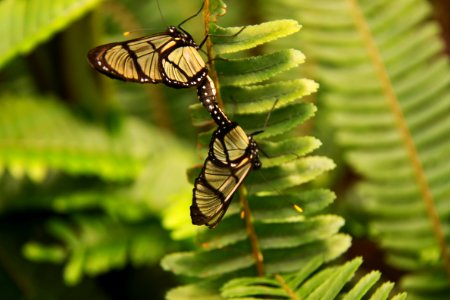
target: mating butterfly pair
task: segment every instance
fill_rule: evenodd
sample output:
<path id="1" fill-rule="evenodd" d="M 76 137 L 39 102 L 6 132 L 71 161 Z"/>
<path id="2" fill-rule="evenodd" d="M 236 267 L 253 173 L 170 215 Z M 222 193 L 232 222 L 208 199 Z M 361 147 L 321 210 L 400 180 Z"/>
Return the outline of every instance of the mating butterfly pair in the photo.
<path id="1" fill-rule="evenodd" d="M 213 134 L 209 147 L 209 152 L 199 176 L 195 181 L 192 204 L 190 208 L 191 212 L 192 223 L 196 225 L 206 225 L 211 228 L 217 225 L 225 214 L 235 192 L 252 169 L 260 168 L 261 164 L 258 157 L 258 148 L 256 142 L 236 123 L 230 121 L 217 104 L 216 99 L 216 89 L 212 80 L 208 75 L 208 71 L 205 63 L 198 52 L 199 47 L 190 35 L 180 27 L 169 26 L 166 32 L 122 42 L 108 44 L 99 46 L 89 51 L 88 59 L 92 67 L 98 71 L 112 78 L 139 83 L 161 83 L 174 88 L 183 88 L 196 86 L 198 98 L 219 127 Z"/>

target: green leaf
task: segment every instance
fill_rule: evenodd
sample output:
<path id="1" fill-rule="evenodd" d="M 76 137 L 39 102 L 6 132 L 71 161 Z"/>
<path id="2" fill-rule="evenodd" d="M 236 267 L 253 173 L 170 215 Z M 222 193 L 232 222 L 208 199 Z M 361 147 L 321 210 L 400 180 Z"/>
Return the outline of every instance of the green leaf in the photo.
<path id="1" fill-rule="evenodd" d="M 211 33 L 213 34 L 211 38 L 214 45 L 214 50 L 217 56 L 218 55 L 233 53 L 253 48 L 257 46 L 292 34 L 300 30 L 301 26 L 294 20 L 277 20 L 269 22 L 263 23 L 257 25 L 253 25 L 241 27 L 232 27 L 224 28 L 219 26 L 214 23 L 211 24 Z"/>
<path id="2" fill-rule="evenodd" d="M 448 287 L 447 274 L 446 276 L 445 270 L 442 269 L 440 270 L 418 273 L 409 276 L 403 279 L 402 286 L 413 294 L 416 295 L 428 295 L 432 293 L 438 295 L 443 299 L 445 298 Z"/>
<path id="3" fill-rule="evenodd" d="M 265 156 L 261 157 L 261 161 L 264 166 L 268 167 L 280 165 L 287 162 L 305 155 L 311 152 L 321 146 L 321 142 L 314 138 L 305 136 L 301 137 L 287 138 L 279 142 L 275 142 L 263 141 L 258 144 L 260 149 L 262 149 L 268 156 L 268 158 L 264 157 Z"/>
<path id="4" fill-rule="evenodd" d="M 58 246 L 43 246 L 39 244 L 33 242 L 29 242 L 24 246 L 23 250 L 24 256 L 31 260 L 36 261 L 46 261 L 54 263 L 61 263 L 66 255 L 65 250 Z"/>
<path id="5" fill-rule="evenodd" d="M 113 180 L 120 180 L 134 178 L 141 171 L 142 165 L 149 153 L 142 140 L 148 133 L 141 123 L 132 121 L 126 122 L 124 128 L 116 135 L 109 134 L 104 130 L 77 119 L 73 116 L 60 104 L 54 101 L 46 99 L 10 98 L 3 98 L 0 104 L 0 166 L 10 170 L 15 177 L 20 177 L 26 174 L 37 181 L 43 180 L 48 172 L 52 169 L 62 170 L 70 174 L 90 174 Z M 135 145 L 130 149 L 129 144 Z M 37 168 L 41 171 L 36 173 Z"/>
<path id="6" fill-rule="evenodd" d="M 264 251 L 263 253 L 265 260 L 265 269 L 267 274 L 286 273 L 298 271 L 312 259 L 318 256 L 322 257 L 326 262 L 330 261 L 343 254 L 347 250 L 351 243 L 349 235 L 337 234 L 329 238 L 312 242 L 295 248 L 283 249 L 269 249 Z M 301 256 L 297 255 L 302 252 Z"/>
<path id="7" fill-rule="evenodd" d="M 287 295 L 285 291 L 279 288 L 277 281 L 273 279 L 261 278 L 240 278 L 229 282 L 223 286 L 222 291 L 223 289 L 222 296 L 229 299 L 250 299 L 247 297 L 254 296 L 260 296 L 273 297 L 276 299 Z"/>
<path id="8" fill-rule="evenodd" d="M 205 282 L 187 285 L 177 287 L 169 291 L 166 295 L 166 299 L 171 300 L 179 299 L 190 300 L 223 300 L 218 291 L 217 283 L 207 281 Z"/>
<path id="9" fill-rule="evenodd" d="M 238 86 L 257 83 L 264 81 L 273 77 L 277 74 L 288 70 L 295 67 L 304 62 L 305 57 L 300 51 L 291 49 L 281 50 L 270 54 L 247 58 L 233 59 L 217 60 L 215 64 L 220 80 L 221 86 Z"/>
<path id="10" fill-rule="evenodd" d="M 339 299 L 344 295 L 345 287 L 352 284 L 351 279 L 362 262 L 361 258 L 357 258 L 345 264 L 327 268 L 317 272 L 315 272 L 322 262 L 318 257 L 309 263 L 300 271 L 293 275 L 283 276 L 278 275 L 274 276 L 256 277 L 242 277 L 228 281 L 222 288 L 222 296 L 227 299 L 266 299 L 271 296 L 277 299 Z M 368 289 L 379 280 L 379 274 L 371 273 L 361 279 L 343 299 L 359 299 L 364 296 L 364 298 L 368 297 Z M 403 299 L 406 294 L 399 294 L 391 299 Z"/>
<path id="11" fill-rule="evenodd" d="M 310 118 L 314 115 L 317 109 L 312 103 L 297 103 L 287 107 L 278 108 L 278 107 L 273 108 L 273 103 L 269 106 L 260 106 L 260 113 L 248 114 L 236 114 L 233 118 L 249 135 L 259 131 L 264 130 L 264 131 L 255 136 L 255 139 L 263 145 L 265 139 L 281 135 L 291 131 Z M 199 104 L 190 105 L 191 112 L 193 117 L 193 123 L 197 126 L 202 126 L 206 124 L 210 124 L 210 118 L 209 114 L 205 113 L 205 109 Z M 200 146 L 207 146 L 209 143 L 212 131 L 211 132 L 201 133 L 198 141 Z M 270 113 L 266 128 L 263 128 L 269 114 Z M 272 153 L 268 152 L 269 157 L 272 157 Z M 262 147 L 261 148 L 264 152 L 266 150 Z"/>
<path id="12" fill-rule="evenodd" d="M 296 102 L 298 100 L 317 91 L 318 87 L 317 83 L 311 80 L 305 79 L 297 79 L 297 80 L 277 82 L 263 85 L 239 86 L 226 86 L 221 89 L 222 98 L 226 101 L 233 104 L 231 111 L 235 114 L 251 114 L 265 112 L 269 112 L 275 104 L 276 108 L 284 107 Z"/>
<path id="13" fill-rule="evenodd" d="M 99 0 L 71 0 L 67 1 L 57 0 L 53 1 L 33 0 L 25 0 L 21 1 L 9 0 L 4 0 L 0 2 L 0 32 L 3 39 L 0 48 L 0 68 L 9 60 L 19 54 L 25 54 L 29 52 L 40 43 L 48 39 L 53 35 L 67 26 L 76 19 L 80 17 L 100 2 Z M 45 15 L 41 14 L 45 11 Z"/>
<path id="14" fill-rule="evenodd" d="M 267 223 L 277 222 L 276 223 L 286 222 L 303 221 L 306 216 L 311 216 L 316 214 L 332 203 L 335 198 L 335 194 L 328 190 L 323 189 L 311 190 L 306 190 L 300 189 L 291 192 L 278 195 L 277 194 L 264 196 L 250 196 L 249 200 L 252 210 L 253 216 L 256 220 Z M 304 211 L 300 214 L 297 210 L 293 208 L 293 205 L 297 205 L 299 207 Z"/>
<path id="15" fill-rule="evenodd" d="M 297 289 L 308 277 L 309 276 L 319 268 L 323 263 L 324 262 L 323 257 L 317 256 L 309 261 L 305 266 L 296 273 L 292 275 L 292 277 L 287 280 L 287 283 L 289 287 L 293 289 Z"/>
<path id="16" fill-rule="evenodd" d="M 340 217 L 329 215 L 323 215 L 307 219 L 302 222 L 278 224 L 273 223 L 261 224 L 255 224 L 255 229 L 260 236 L 260 245 L 261 249 L 265 249 L 290 248 L 299 246 L 305 244 L 311 243 L 317 240 L 322 240 L 334 235 L 335 235 L 344 224 L 344 220 Z M 283 235 L 279 234 L 283 231 Z"/>
<path id="17" fill-rule="evenodd" d="M 343 299 L 344 300 L 353 300 L 362 299 L 365 294 L 369 291 L 372 286 L 376 284 L 376 283 L 380 278 L 380 272 L 374 271 L 370 273 L 365 275 L 364 277 L 360 279 L 356 285 L 347 293 Z"/>
<path id="18" fill-rule="evenodd" d="M 267 114 L 272 113 L 281 108 L 298 104 L 300 99 L 316 91 L 319 86 L 313 81 L 305 79 L 298 79 L 300 80 L 285 81 L 262 85 L 257 85 L 234 87 L 222 87 L 222 98 L 229 103 L 226 110 L 231 112 L 233 117 L 235 116 L 238 118 L 243 114 L 247 120 L 249 114 L 259 114 L 263 113 Z M 210 123 L 211 119 L 209 115 L 200 103 L 190 105 L 190 109 L 193 125 L 200 127 Z M 292 116 L 289 119 L 298 119 Z M 269 119 L 273 122 L 273 116 Z"/>
<path id="19" fill-rule="evenodd" d="M 331 277 L 327 280 L 321 283 L 319 287 L 314 290 L 314 292 L 308 295 L 307 299 L 311 300 L 320 299 L 334 299 L 339 293 L 347 281 L 349 281 L 354 275 L 359 266 L 361 265 L 362 261 L 361 259 L 355 259 L 347 263 L 340 267 L 338 271 L 336 271 L 335 276 Z"/>
<path id="20" fill-rule="evenodd" d="M 255 136 L 255 140 L 259 141 L 284 134 L 293 130 L 305 121 L 313 116 L 317 109 L 312 103 L 299 103 L 292 106 L 276 109 L 271 112 L 266 128 L 263 128 L 268 116 L 263 114 L 241 115 L 236 115 L 234 119 L 238 122 L 247 133 L 250 134 L 263 130 L 263 132 Z"/>
<path id="21" fill-rule="evenodd" d="M 206 278 L 224 274 L 247 268 L 255 264 L 254 259 L 250 253 L 243 255 L 234 251 L 223 251 L 224 249 L 215 250 L 207 251 L 184 253 L 175 253 L 165 256 L 161 262 L 162 267 L 166 270 L 174 272 L 176 274 L 192 276 L 202 278 Z"/>
<path id="22" fill-rule="evenodd" d="M 210 8 L 209 6 L 210 13 L 213 17 L 217 17 L 225 15 L 227 11 L 227 6 L 225 2 L 221 0 L 216 0 L 218 1 L 210 1 Z"/>
<path id="23" fill-rule="evenodd" d="M 223 226 L 217 227 L 217 229 L 213 231 L 209 230 L 205 230 L 198 233 L 198 242 L 203 248 L 208 250 L 224 248 L 226 246 L 232 245 L 247 239 L 247 233 L 245 229 L 241 226 L 243 221 L 239 214 L 239 209 L 235 209 L 237 206 L 232 203 L 225 217 L 226 217 L 227 222 L 223 222 Z"/>
<path id="24" fill-rule="evenodd" d="M 303 184 L 312 180 L 318 176 L 336 167 L 332 160 L 324 157 L 309 156 L 309 157 L 302 158 L 276 167 L 264 168 L 259 171 L 261 173 L 258 177 L 256 171 L 254 176 L 249 177 L 247 181 L 248 185 L 254 193 L 267 190 L 273 188 L 272 192 L 294 187 Z"/>
<path id="25" fill-rule="evenodd" d="M 387 282 L 385 283 L 377 289 L 370 299 L 371 300 L 381 300 L 388 299 L 388 297 L 390 293 L 394 286 L 394 284 L 390 282 Z"/>
<path id="26" fill-rule="evenodd" d="M 136 266 L 152 264 L 159 260 L 165 250 L 166 238 L 157 224 L 146 224 L 142 222 L 138 224 L 125 224 L 104 216 L 79 216 L 71 222 L 58 219 L 53 219 L 48 225 L 50 233 L 61 243 L 65 245 L 63 249 L 61 245 L 43 245 L 36 242 L 28 243 L 23 250 L 28 258 L 39 261 L 49 261 L 59 263 L 65 260 L 64 275 L 65 283 L 69 285 L 77 285 L 85 275 L 94 276 L 110 271 L 112 269 L 122 268 L 129 262 Z"/>

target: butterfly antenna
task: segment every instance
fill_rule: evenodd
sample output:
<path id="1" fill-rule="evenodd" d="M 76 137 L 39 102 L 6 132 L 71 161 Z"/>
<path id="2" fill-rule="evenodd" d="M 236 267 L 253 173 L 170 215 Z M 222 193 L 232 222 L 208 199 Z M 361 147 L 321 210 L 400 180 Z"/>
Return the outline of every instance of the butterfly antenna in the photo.
<path id="1" fill-rule="evenodd" d="M 162 12 L 160 5 L 159 0 L 156 0 L 157 5 L 158 9 L 159 12 L 162 20 L 165 25 L 167 26 L 168 24 Z"/>
<path id="2" fill-rule="evenodd" d="M 235 33 L 231 35 L 212 34 L 211 33 L 207 34 L 199 45 L 199 48 L 203 48 L 202 47 L 206 41 L 209 37 L 235 37 L 241 33 L 247 26 L 244 26 L 241 28 Z"/>
<path id="3" fill-rule="evenodd" d="M 262 131 L 265 131 L 267 127 L 269 121 L 272 113 L 274 110 L 279 100 L 278 97 L 273 104 L 271 108 L 266 117 Z"/>
<path id="4" fill-rule="evenodd" d="M 263 133 L 266 129 L 268 125 L 268 123 L 270 119 L 272 112 L 275 108 L 277 103 L 278 103 L 279 99 L 277 98 L 273 104 L 270 110 L 267 115 L 262 129 L 254 132 L 250 134 L 250 136 L 254 136 Z"/>
<path id="5" fill-rule="evenodd" d="M 181 22 L 177 27 L 183 30 L 184 32 L 184 30 L 181 26 L 185 23 L 199 15 L 202 11 L 204 7 L 205 3 L 205 1 L 203 1 L 201 6 L 199 10 L 193 15 Z"/>

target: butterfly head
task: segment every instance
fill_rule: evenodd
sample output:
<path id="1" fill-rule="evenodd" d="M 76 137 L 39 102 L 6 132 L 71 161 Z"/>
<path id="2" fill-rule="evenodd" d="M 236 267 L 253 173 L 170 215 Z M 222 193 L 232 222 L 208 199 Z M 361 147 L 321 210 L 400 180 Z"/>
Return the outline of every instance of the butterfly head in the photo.
<path id="1" fill-rule="evenodd" d="M 176 40 L 182 41 L 185 44 L 197 47 L 197 45 L 190 34 L 181 28 L 179 28 L 175 26 L 169 26 L 167 30 L 168 33 Z"/>
<path id="2" fill-rule="evenodd" d="M 168 26 L 167 31 L 172 35 L 177 35 L 179 34 L 179 30 L 174 26 Z"/>
<path id="3" fill-rule="evenodd" d="M 250 152 L 250 158 L 252 162 L 253 168 L 254 169 L 260 169 L 262 165 L 262 164 L 259 158 L 259 152 L 257 143 L 253 140 L 252 136 L 249 136 L 249 146 L 248 148 Z"/>

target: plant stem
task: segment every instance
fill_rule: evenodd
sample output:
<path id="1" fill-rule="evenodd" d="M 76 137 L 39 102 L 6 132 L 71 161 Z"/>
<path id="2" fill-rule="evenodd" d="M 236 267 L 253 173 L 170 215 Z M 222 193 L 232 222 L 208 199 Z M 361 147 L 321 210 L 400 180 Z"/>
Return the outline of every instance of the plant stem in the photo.
<path id="1" fill-rule="evenodd" d="M 14 264 L 10 257 L 8 257 L 7 252 L 3 247 L 0 247 L 0 265 L 5 272 L 10 276 L 11 280 L 15 283 L 17 287 L 22 293 L 25 298 L 31 298 L 35 294 L 31 284 L 25 274 L 20 271 L 21 269 L 14 265 Z"/>
<path id="2" fill-rule="evenodd" d="M 286 291 L 286 292 L 290 298 L 291 299 L 296 300 L 300 300 L 300 299 L 295 293 L 286 283 L 284 279 L 281 275 L 277 274 L 275 275 L 275 279 L 279 282 L 282 289 Z"/>
<path id="3" fill-rule="evenodd" d="M 264 259 L 261 251 L 259 245 L 258 239 L 251 218 L 251 212 L 248 204 L 247 197 L 247 191 L 245 186 L 241 186 L 239 193 L 240 197 L 240 202 L 243 209 L 246 229 L 250 242 L 252 251 L 252 255 L 254 256 L 256 263 L 257 272 L 258 276 L 264 276 L 265 274 L 263 261 Z"/>
<path id="4" fill-rule="evenodd" d="M 208 68 L 209 74 L 213 80 L 217 91 L 216 100 L 217 103 L 222 110 L 224 108 L 223 101 L 220 94 L 220 86 L 214 64 L 214 59 L 212 46 L 213 46 L 211 39 L 208 36 L 206 43 L 207 48 L 208 64 Z M 204 18 L 205 36 L 207 37 L 209 34 L 209 25 L 211 21 L 214 22 L 216 21 L 215 18 L 212 18 L 209 10 L 210 6 L 210 0 L 205 0 L 203 14 Z"/>

